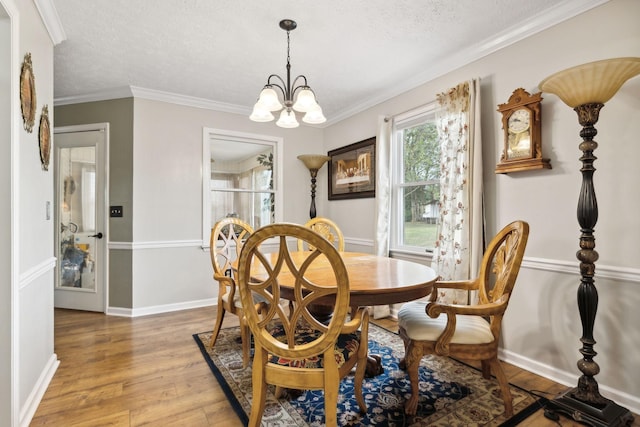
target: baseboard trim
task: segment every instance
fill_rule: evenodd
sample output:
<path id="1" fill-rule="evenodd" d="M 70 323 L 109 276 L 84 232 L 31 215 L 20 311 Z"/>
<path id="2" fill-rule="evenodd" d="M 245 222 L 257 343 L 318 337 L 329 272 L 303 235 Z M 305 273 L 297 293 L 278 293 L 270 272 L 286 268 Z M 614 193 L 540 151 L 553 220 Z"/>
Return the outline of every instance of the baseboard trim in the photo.
<path id="1" fill-rule="evenodd" d="M 33 389 L 27 398 L 25 404 L 21 409 L 19 419 L 20 417 L 19 425 L 22 427 L 28 427 L 51 381 L 60 363 L 55 353 L 53 353 L 47 363 L 36 383 Z"/>
<path id="2" fill-rule="evenodd" d="M 108 315 L 126 317 L 137 317 L 170 312 L 217 305 L 217 298 L 211 298 L 207 299 L 177 303 L 137 308 L 108 307 L 106 314 Z"/>
<path id="3" fill-rule="evenodd" d="M 499 358 L 506 362 L 553 381 L 571 388 L 576 386 L 579 378 L 579 373 L 571 373 L 540 362 L 510 351 L 503 349 L 499 349 Z M 599 384 L 599 389 L 603 396 L 614 401 L 634 413 L 640 413 L 640 398 L 603 385 Z"/>

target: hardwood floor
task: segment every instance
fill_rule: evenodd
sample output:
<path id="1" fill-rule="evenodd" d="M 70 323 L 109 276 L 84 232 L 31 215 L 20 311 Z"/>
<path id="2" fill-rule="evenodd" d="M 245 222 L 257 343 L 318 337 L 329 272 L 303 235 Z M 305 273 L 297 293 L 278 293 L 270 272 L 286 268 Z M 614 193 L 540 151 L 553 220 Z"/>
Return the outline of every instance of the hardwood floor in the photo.
<path id="1" fill-rule="evenodd" d="M 193 340 L 192 334 L 213 329 L 216 308 L 211 307 L 134 318 L 115 317 L 97 313 L 62 310 L 55 310 L 55 350 L 61 363 L 30 425 L 35 426 L 93 427 L 102 426 L 242 426 L 240 422 Z M 505 370 L 510 382 L 528 390 L 537 390 L 554 395 L 566 389 L 566 387 L 505 363 Z M 540 411 L 519 425 L 524 426 L 576 426 L 581 425 L 562 417 L 559 423 L 547 420 Z M 237 326 L 237 317 L 228 314 L 222 327 Z M 375 322 L 394 331 L 397 323 L 390 319 Z M 633 426 L 640 426 L 640 417 L 636 416 Z"/>

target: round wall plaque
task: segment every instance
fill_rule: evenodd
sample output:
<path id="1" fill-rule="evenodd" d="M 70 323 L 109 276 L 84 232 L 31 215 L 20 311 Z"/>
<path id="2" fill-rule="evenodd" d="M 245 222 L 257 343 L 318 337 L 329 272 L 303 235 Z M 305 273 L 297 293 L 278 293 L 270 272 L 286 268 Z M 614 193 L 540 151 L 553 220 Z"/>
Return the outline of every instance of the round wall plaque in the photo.
<path id="1" fill-rule="evenodd" d="M 27 53 L 25 56 L 21 71 L 20 82 L 20 89 L 21 107 L 24 124 L 24 129 L 31 134 L 35 123 L 36 107 L 36 96 L 35 81 L 31 59 L 31 54 Z"/>
<path id="2" fill-rule="evenodd" d="M 42 165 L 43 170 L 48 170 L 49 160 L 50 162 L 51 136 L 50 123 L 48 115 L 48 106 L 44 105 L 42 109 L 39 126 L 39 139 L 40 157 Z"/>

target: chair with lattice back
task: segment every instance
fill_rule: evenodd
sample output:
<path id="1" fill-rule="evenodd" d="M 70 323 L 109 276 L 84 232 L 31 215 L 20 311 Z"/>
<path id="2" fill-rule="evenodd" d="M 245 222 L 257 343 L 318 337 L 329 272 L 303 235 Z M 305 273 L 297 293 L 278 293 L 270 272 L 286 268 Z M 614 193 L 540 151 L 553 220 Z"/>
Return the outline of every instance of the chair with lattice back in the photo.
<path id="1" fill-rule="evenodd" d="M 255 348 L 252 367 L 252 380 L 253 394 L 249 426 L 259 426 L 264 412 L 267 384 L 275 385 L 277 396 L 283 388 L 307 390 L 312 389 L 324 390 L 326 425 L 336 427 L 339 389 L 340 382 L 356 365 L 355 380 L 355 395 L 361 412 L 367 412 L 362 392 L 367 357 L 368 317 L 366 310 L 360 310 L 348 321 L 350 295 L 348 271 L 337 250 L 324 238 L 308 228 L 294 224 L 272 224 L 257 230 L 247 239 L 238 262 L 238 287 L 245 309 L 245 317 L 253 335 Z M 305 259 L 297 264 L 293 261 L 287 243 L 288 238 L 300 239 L 313 248 Z M 294 310 L 289 314 L 280 304 L 280 283 L 293 286 Z M 332 304 L 335 309 L 328 323 L 318 320 L 309 308 L 315 303 Z M 262 253 L 259 246 L 267 240 L 276 241 L 275 253 L 269 254 Z M 317 265 L 321 265 L 323 273 L 318 273 Z M 252 301 L 262 301 L 258 305 Z"/>
<path id="2" fill-rule="evenodd" d="M 497 356 L 502 320 L 520 268 L 529 234 L 529 225 L 523 221 L 516 221 L 504 227 L 493 239 L 484 254 L 479 275 L 475 280 L 439 281 L 435 284 L 429 302 L 416 301 L 403 305 L 398 314 L 399 334 L 405 343 L 405 356 L 401 363 L 401 368 L 407 368 L 411 384 L 411 396 L 405 405 L 405 412 L 410 415 L 415 414 L 419 400 L 418 369 L 423 355 L 434 354 L 469 360 L 481 360 L 483 378 L 491 379 L 491 371 L 496 376 L 501 392 L 507 417 L 513 414 L 512 400 L 508 382 Z M 476 305 L 463 305 L 437 303 L 438 290 L 444 288 L 477 291 L 478 301 Z"/>
<path id="3" fill-rule="evenodd" d="M 231 265 L 239 256 L 244 240 L 254 231 L 250 225 L 236 218 L 224 218 L 215 224 L 211 231 L 210 240 L 210 248 L 211 260 L 214 272 L 213 277 L 219 284 L 217 315 L 216 321 L 209 345 L 212 349 L 216 342 L 226 311 L 239 317 L 242 344 L 243 367 L 248 366 L 250 359 L 250 331 L 244 320 L 243 308 L 240 296 L 237 290 L 233 272 Z"/>
<path id="4" fill-rule="evenodd" d="M 342 232 L 335 222 L 327 218 L 321 217 L 316 217 L 306 222 L 304 226 L 311 229 L 332 243 L 337 250 L 341 252 L 344 251 L 345 244 L 343 234 Z M 302 240 L 298 240 L 298 251 L 313 249 L 308 246 L 310 245 Z"/>

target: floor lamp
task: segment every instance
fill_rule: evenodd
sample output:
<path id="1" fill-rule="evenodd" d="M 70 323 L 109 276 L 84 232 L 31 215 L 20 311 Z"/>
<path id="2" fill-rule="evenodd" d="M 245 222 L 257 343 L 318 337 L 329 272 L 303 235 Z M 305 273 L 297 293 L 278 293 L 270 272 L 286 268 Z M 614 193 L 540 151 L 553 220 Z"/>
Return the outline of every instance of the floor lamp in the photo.
<path id="1" fill-rule="evenodd" d="M 592 62 L 571 68 L 549 76 L 539 84 L 539 90 L 557 95 L 562 101 L 577 112 L 579 124 L 583 127 L 580 133 L 582 139 L 579 148 L 583 153 L 580 159 L 582 163 L 582 186 L 579 197 L 577 215 L 581 233 L 577 257 L 580 262 L 581 281 L 578 290 L 578 305 L 583 332 L 581 340 L 582 344 L 580 351 L 583 357 L 577 364 L 582 374 L 578 381 L 577 387 L 568 390 L 549 402 L 549 407 L 545 414 L 548 418 L 557 419 L 556 411 L 562 413 L 579 422 L 594 426 L 623 426 L 633 423 L 633 417 L 630 411 L 601 396 L 594 376 L 599 373 L 599 365 L 592 359 L 595 357 L 593 332 L 598 302 L 598 295 L 594 284 L 595 262 L 598 258 L 593 231 L 598 218 L 598 210 L 593 180 L 595 156 L 593 152 L 599 144 L 592 139 L 598 134 L 594 126 L 598 119 L 600 110 L 615 94 L 626 81 L 640 73 L 640 58 L 628 57 Z"/>
<path id="2" fill-rule="evenodd" d="M 305 165 L 309 169 L 311 177 L 311 194 L 310 217 L 312 219 L 316 217 L 315 195 L 316 189 L 316 179 L 318 170 L 331 158 L 325 155 L 305 154 L 307 155 L 299 155 L 297 158 L 301 160 Z"/>

